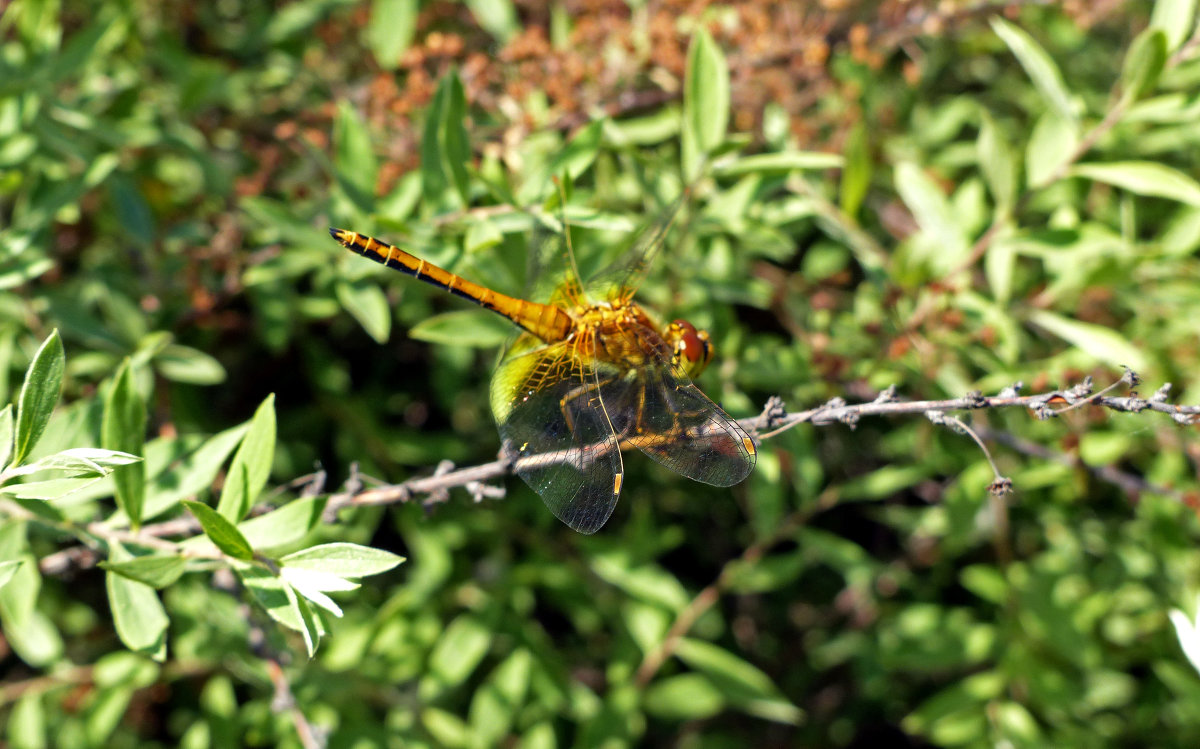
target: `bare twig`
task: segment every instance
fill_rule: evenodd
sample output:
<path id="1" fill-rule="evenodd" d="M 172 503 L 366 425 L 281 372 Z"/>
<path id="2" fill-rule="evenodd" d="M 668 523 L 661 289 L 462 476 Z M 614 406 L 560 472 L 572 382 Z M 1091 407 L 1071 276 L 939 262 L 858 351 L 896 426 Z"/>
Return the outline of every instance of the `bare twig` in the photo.
<path id="1" fill-rule="evenodd" d="M 975 392 L 956 399 L 913 401 L 896 400 L 894 388 L 890 388 L 871 401 L 851 405 L 838 397 L 816 408 L 787 413 L 779 399 L 771 399 L 760 415 L 738 421 L 740 425 L 760 443 L 804 422 L 820 426 L 842 424 L 852 428 L 864 417 L 907 415 L 1018 408 L 1028 409 L 1039 419 L 1052 419 L 1072 409 L 1086 406 L 1133 414 L 1148 410 L 1170 415 L 1177 424 L 1192 425 L 1200 414 L 1200 407 L 1167 404 L 1167 384 L 1150 398 L 1105 395 L 1112 387 L 1093 394 L 1089 379 L 1072 388 L 1025 396 L 1018 395 L 1019 387 L 1011 387 L 992 397 Z M 574 457 L 555 453 L 513 457 L 507 453 L 489 463 L 459 469 L 444 463 L 433 475 L 414 478 L 395 484 L 364 488 L 355 469 L 343 489 L 329 497 L 323 518 L 326 523 L 336 522 L 339 511 L 352 508 L 403 503 L 422 497 L 427 504 L 446 501 L 452 488 L 466 488 L 476 500 L 504 497 L 504 488 L 494 483 L 528 462 L 552 462 L 556 460 L 579 460 L 577 450 Z M 108 540 L 180 554 L 177 543 L 166 538 L 184 538 L 200 534 L 200 527 L 190 516 L 144 526 L 136 532 L 99 522 L 67 527 L 60 523 L 49 523 L 58 530 L 84 539 L 85 545 L 66 549 L 44 557 L 38 565 L 44 574 L 60 574 L 72 568 L 87 568 L 104 557 L 98 543 L 90 543 L 87 539 Z M 34 522 L 49 522 L 10 501 L 0 499 L 0 513 Z M 985 438 L 954 417 L 949 423 L 975 439 L 983 447 Z M 1009 482 L 997 472 L 991 491 L 1002 493 L 1009 488 Z M 188 549 L 189 557 L 221 558 L 214 550 Z M 1136 383 L 1136 375 L 1129 371 L 1119 381 L 1131 386 Z M 267 514 L 277 508 L 260 506 L 255 513 Z M 1163 495 L 1182 501 L 1178 492 L 1167 492 Z M 307 477 L 300 485 L 311 486 L 316 477 Z"/>

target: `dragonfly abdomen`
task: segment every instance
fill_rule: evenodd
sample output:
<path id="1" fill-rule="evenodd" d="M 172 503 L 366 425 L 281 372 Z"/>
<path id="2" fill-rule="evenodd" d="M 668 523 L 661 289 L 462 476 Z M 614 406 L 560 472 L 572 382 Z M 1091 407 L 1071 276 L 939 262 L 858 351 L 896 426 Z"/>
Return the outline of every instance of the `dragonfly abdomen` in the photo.
<path id="1" fill-rule="evenodd" d="M 349 250 L 363 256 L 495 312 L 509 319 L 519 326 L 547 342 L 561 340 L 567 336 L 571 323 L 569 315 L 559 307 L 532 302 L 507 296 L 452 273 L 396 247 L 369 236 L 346 230 L 330 228 L 331 236 Z"/>

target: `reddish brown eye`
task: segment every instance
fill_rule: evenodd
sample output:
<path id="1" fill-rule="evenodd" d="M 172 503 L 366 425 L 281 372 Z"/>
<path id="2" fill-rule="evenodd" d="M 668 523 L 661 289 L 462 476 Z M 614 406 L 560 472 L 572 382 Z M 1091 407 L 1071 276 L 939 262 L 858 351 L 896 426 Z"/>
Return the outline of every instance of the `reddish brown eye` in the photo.
<path id="1" fill-rule="evenodd" d="M 682 368 L 689 377 L 696 377 L 706 367 L 712 356 L 712 351 L 706 332 L 698 331 L 693 325 L 683 320 L 675 320 L 668 326 L 665 337 L 672 348 L 673 358 L 676 365 Z"/>

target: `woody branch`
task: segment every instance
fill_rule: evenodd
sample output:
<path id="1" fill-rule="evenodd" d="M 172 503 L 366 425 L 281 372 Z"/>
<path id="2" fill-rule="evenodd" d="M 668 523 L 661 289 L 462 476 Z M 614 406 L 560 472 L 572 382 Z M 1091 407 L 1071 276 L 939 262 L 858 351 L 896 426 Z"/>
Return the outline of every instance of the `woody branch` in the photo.
<path id="1" fill-rule="evenodd" d="M 802 423 L 823 426 L 841 424 L 854 428 L 863 417 L 918 415 L 972 437 L 987 453 L 986 442 L 991 440 L 1035 457 L 1049 457 L 1050 452 L 1021 449 L 1001 432 L 988 428 L 975 429 L 951 413 L 1021 408 L 1044 421 L 1087 406 L 1126 414 L 1150 411 L 1164 414 L 1180 425 L 1190 425 L 1200 419 L 1200 405 L 1174 405 L 1167 402 L 1171 387 L 1167 382 L 1148 398 L 1139 397 L 1134 390 L 1141 380 L 1129 369 L 1116 383 L 1095 392 L 1090 377 L 1070 388 L 1020 396 L 1023 386 L 1019 382 L 990 397 L 976 391 L 955 399 L 909 401 L 897 399 L 894 387 L 888 388 L 871 401 L 852 404 L 837 397 L 820 406 L 789 413 L 778 396 L 770 399 L 760 415 L 737 422 L 760 443 Z M 430 476 L 416 477 L 396 484 L 365 486 L 355 469 L 340 491 L 330 494 L 323 516 L 324 523 L 334 523 L 343 509 L 420 501 L 428 505 L 448 500 L 450 489 L 463 488 L 477 501 L 505 496 L 504 487 L 490 483 L 514 473 L 518 462 L 509 454 L 494 461 L 460 469 L 444 460 Z M 158 548 L 168 544 L 165 538 L 186 538 L 200 534 L 200 525 L 189 516 L 144 526 L 137 532 L 89 523 L 87 531 L 102 538 L 107 534 L 122 542 Z M 80 546 L 61 550 L 40 560 L 42 573 L 60 574 L 72 568 L 93 566 L 103 556 L 95 548 Z M 1097 476 L 1128 491 L 1132 486 L 1183 502 L 1184 494 L 1167 487 L 1158 487 L 1111 467 L 1096 471 Z M 324 472 L 292 481 L 290 486 L 303 486 L 302 493 L 309 496 L 324 492 Z M 1003 494 L 1011 485 L 997 470 L 992 490 Z M 1131 389 L 1127 395 L 1108 394 L 1123 384 Z M 278 508 L 259 506 L 255 514 L 268 514 Z M 543 456 L 531 456 L 522 460 L 537 460 Z"/>

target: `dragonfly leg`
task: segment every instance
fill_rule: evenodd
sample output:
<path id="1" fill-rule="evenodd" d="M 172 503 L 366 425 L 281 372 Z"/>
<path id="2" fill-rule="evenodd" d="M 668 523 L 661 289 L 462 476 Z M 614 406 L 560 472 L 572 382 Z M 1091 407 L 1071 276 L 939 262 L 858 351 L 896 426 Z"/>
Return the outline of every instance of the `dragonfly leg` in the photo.
<path id="1" fill-rule="evenodd" d="M 569 431 L 574 433 L 575 425 L 569 404 L 577 400 L 581 397 L 587 396 L 594 392 L 599 391 L 600 383 L 594 382 L 572 389 L 560 399 L 560 408 Z"/>

